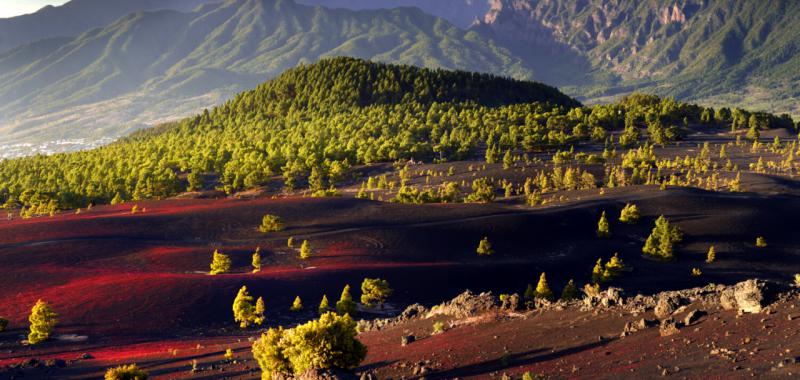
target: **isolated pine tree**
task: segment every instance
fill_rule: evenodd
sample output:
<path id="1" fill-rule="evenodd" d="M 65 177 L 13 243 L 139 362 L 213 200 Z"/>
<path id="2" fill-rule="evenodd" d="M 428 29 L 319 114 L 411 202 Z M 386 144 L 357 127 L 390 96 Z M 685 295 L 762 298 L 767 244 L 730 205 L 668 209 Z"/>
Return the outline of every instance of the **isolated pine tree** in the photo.
<path id="1" fill-rule="evenodd" d="M 710 246 L 708 251 L 707 253 L 707 257 L 706 262 L 709 263 L 713 263 L 715 260 L 716 255 L 715 252 L 715 248 L 712 244 L 712 246 Z"/>
<path id="2" fill-rule="evenodd" d="M 476 251 L 478 255 L 483 256 L 485 256 L 492 255 L 494 252 L 492 248 L 491 244 L 488 239 L 488 237 L 484 237 L 479 243 L 479 245 Z"/>
<path id="3" fill-rule="evenodd" d="M 535 297 L 539 299 L 544 299 L 549 301 L 553 301 L 553 293 L 550 289 L 547 282 L 545 273 L 543 272 L 540 276 L 539 281 L 537 285 L 535 293 Z"/>
<path id="4" fill-rule="evenodd" d="M 654 229 L 646 241 L 643 251 L 647 255 L 665 260 L 670 260 L 674 257 L 673 250 L 673 245 L 682 240 L 682 234 L 677 227 L 670 225 L 669 221 L 662 215 L 656 220 Z"/>
<path id="5" fill-rule="evenodd" d="M 624 269 L 624 264 L 616 252 L 613 257 L 605 264 L 605 268 L 603 272 L 603 280 L 608 281 L 616 278 L 621 275 L 621 273 Z"/>
<path id="6" fill-rule="evenodd" d="M 210 274 L 213 275 L 221 274 L 225 273 L 229 271 L 232 265 L 231 260 L 228 256 L 215 250 L 213 254 L 212 261 L 210 268 Z"/>
<path id="7" fill-rule="evenodd" d="M 253 322 L 257 325 L 262 325 L 265 320 L 265 304 L 263 298 L 259 297 L 256 302 L 254 312 L 253 318 Z"/>
<path id="8" fill-rule="evenodd" d="M 31 313 L 28 319 L 30 323 L 30 332 L 28 336 L 28 342 L 31 344 L 37 344 L 48 340 L 57 322 L 57 315 L 45 301 L 38 300 L 31 310 Z"/>
<path id="9" fill-rule="evenodd" d="M 628 224 L 633 224 L 637 223 L 640 217 L 640 213 L 638 208 L 635 204 L 629 203 L 622 209 L 619 221 Z"/>
<path id="10" fill-rule="evenodd" d="M 322 314 L 326 313 L 330 308 L 328 299 L 326 295 L 323 295 L 322 299 L 318 308 L 319 313 Z"/>
<path id="11" fill-rule="evenodd" d="M 611 235 L 609 222 L 608 221 L 606 217 L 605 211 L 603 211 L 600 219 L 598 222 L 597 232 L 597 236 L 601 238 L 607 238 Z"/>
<path id="12" fill-rule="evenodd" d="M 298 296 L 297 295 L 290 309 L 292 311 L 299 311 L 303 309 L 301 298 Z"/>
<path id="13" fill-rule="evenodd" d="M 526 302 L 532 302 L 536 299 L 536 294 L 535 289 L 532 284 L 528 284 L 523 296 Z"/>
<path id="14" fill-rule="evenodd" d="M 267 214 L 262 219 L 262 223 L 259 228 L 259 231 L 263 233 L 275 232 L 280 231 L 284 229 L 284 225 L 282 219 L 275 215 L 271 215 Z"/>
<path id="15" fill-rule="evenodd" d="M 309 243 L 308 240 L 304 240 L 302 244 L 301 244 L 299 256 L 301 260 L 306 260 L 312 257 L 313 253 Z"/>
<path id="16" fill-rule="evenodd" d="M 261 260 L 260 247 L 257 247 L 255 251 L 252 256 L 252 261 L 253 273 L 257 273 L 261 271 Z"/>
<path id="17" fill-rule="evenodd" d="M 514 164 L 513 157 L 510 150 L 507 150 L 504 155 L 503 160 L 503 168 L 507 170 L 508 169 L 510 169 L 513 165 Z"/>
<path id="18" fill-rule="evenodd" d="M 600 284 L 604 282 L 604 270 L 601 258 L 597 260 L 596 264 L 593 269 L 591 278 L 593 284 Z"/>
<path id="19" fill-rule="evenodd" d="M 289 237 L 287 240 L 287 247 L 289 248 L 293 248 L 294 246 L 294 237 Z"/>
<path id="20" fill-rule="evenodd" d="M 234 318 L 235 322 L 239 322 L 240 328 L 245 329 L 255 322 L 255 308 L 253 304 L 253 297 L 249 294 L 246 286 L 242 286 L 234 300 L 232 309 L 233 309 Z"/>
<path id="21" fill-rule="evenodd" d="M 760 248 L 764 248 L 767 247 L 767 243 L 765 238 L 762 236 L 758 236 L 756 240 L 756 247 Z"/>
<path id="22" fill-rule="evenodd" d="M 356 305 L 351 296 L 350 291 L 350 285 L 346 285 L 342 292 L 339 300 L 336 304 L 336 308 L 337 312 L 341 315 L 350 314 L 348 315 L 353 315 L 356 309 Z"/>
<path id="23" fill-rule="evenodd" d="M 367 278 L 362 282 L 361 289 L 362 294 L 360 300 L 363 305 L 370 307 L 377 305 L 383 305 L 386 301 L 393 291 L 389 285 L 388 281 L 380 279 L 371 279 Z"/>
<path id="24" fill-rule="evenodd" d="M 571 278 L 562 291 L 560 299 L 566 301 L 574 300 L 580 298 L 579 292 L 577 288 L 572 279 Z"/>

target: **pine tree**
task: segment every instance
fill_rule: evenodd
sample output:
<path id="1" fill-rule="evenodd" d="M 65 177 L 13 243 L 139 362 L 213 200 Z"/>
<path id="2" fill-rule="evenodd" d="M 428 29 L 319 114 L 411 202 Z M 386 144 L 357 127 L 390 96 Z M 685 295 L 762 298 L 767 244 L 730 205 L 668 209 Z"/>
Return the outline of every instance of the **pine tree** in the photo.
<path id="1" fill-rule="evenodd" d="M 624 264 L 616 252 L 613 257 L 605 264 L 605 268 L 603 272 L 603 281 L 608 281 L 617 278 L 621 273 L 624 269 Z"/>
<path id="2" fill-rule="evenodd" d="M 579 293 L 577 288 L 572 279 L 571 278 L 562 291 L 560 299 L 566 301 L 574 300 L 579 298 Z"/>
<path id="3" fill-rule="evenodd" d="M 601 258 L 597 260 L 596 264 L 593 269 L 591 279 L 592 277 L 592 283 L 595 284 L 600 284 L 604 282 L 604 271 L 602 262 Z"/>
<path id="4" fill-rule="evenodd" d="M 293 248 L 294 246 L 294 237 L 289 237 L 287 240 L 287 247 L 289 248 Z"/>
<path id="5" fill-rule="evenodd" d="M 536 297 L 536 293 L 534 288 L 532 284 L 528 284 L 523 296 L 527 303 L 528 302 L 532 302 L 534 301 Z"/>
<path id="6" fill-rule="evenodd" d="M 30 332 L 28 336 L 28 342 L 31 344 L 37 344 L 48 340 L 57 322 L 57 314 L 53 312 L 49 304 L 41 300 L 38 300 L 31 310 L 31 313 L 28 319 L 30 323 Z"/>
<path id="7" fill-rule="evenodd" d="M 360 300 L 363 305 L 370 307 L 377 305 L 382 306 L 386 301 L 393 291 L 389 285 L 388 281 L 380 279 L 373 279 L 365 278 L 361 286 L 361 290 L 362 294 Z"/>
<path id="8" fill-rule="evenodd" d="M 257 325 L 262 325 L 265 320 L 265 304 L 263 298 L 259 297 L 256 302 L 254 311 L 253 322 Z"/>
<path id="9" fill-rule="evenodd" d="M 759 248 L 763 248 L 767 247 L 767 243 L 765 238 L 762 236 L 758 236 L 756 240 L 756 247 Z"/>
<path id="10" fill-rule="evenodd" d="M 304 240 L 302 244 L 301 245 L 299 257 L 303 260 L 306 260 L 312 257 L 313 253 L 309 243 L 308 240 Z"/>
<path id="11" fill-rule="evenodd" d="M 712 244 L 712 246 L 710 246 L 708 251 L 707 256 L 706 262 L 709 263 L 713 263 L 715 260 L 715 248 Z"/>
<path id="12" fill-rule="evenodd" d="M 677 227 L 670 225 L 669 221 L 662 215 L 656 220 L 654 229 L 647 239 L 642 251 L 647 255 L 665 260 L 671 260 L 673 257 L 673 245 L 682 240 L 682 234 Z"/>
<path id="13" fill-rule="evenodd" d="M 232 265 L 231 260 L 228 256 L 215 250 L 213 254 L 212 261 L 210 268 L 211 269 L 210 274 L 213 275 L 221 274 L 225 273 L 229 271 Z"/>
<path id="14" fill-rule="evenodd" d="M 301 298 L 298 296 L 297 295 L 290 309 L 292 311 L 299 311 L 303 309 Z"/>
<path id="15" fill-rule="evenodd" d="M 503 160 L 503 168 L 507 170 L 508 169 L 510 169 L 513 165 L 514 164 L 513 157 L 510 150 L 507 150 L 504 155 Z"/>
<path id="16" fill-rule="evenodd" d="M 356 305 L 351 296 L 350 291 L 350 285 L 346 285 L 342 292 L 339 300 L 336 304 L 336 308 L 337 312 L 341 315 L 349 314 L 350 315 L 354 314 L 356 310 Z"/>
<path id="17" fill-rule="evenodd" d="M 120 204 L 125 202 L 124 201 L 120 194 L 120 193 L 117 192 L 109 204 L 114 205 Z"/>
<path id="18" fill-rule="evenodd" d="M 488 237 L 484 237 L 479 243 L 479 245 L 477 249 L 477 254 L 481 256 L 485 256 L 492 255 L 494 252 L 492 248 L 491 244 L 488 239 Z"/>
<path id="19" fill-rule="evenodd" d="M 322 314 L 326 313 L 330 308 L 329 306 L 329 302 L 326 295 L 323 295 L 322 299 L 318 308 L 319 313 Z"/>
<path id="20" fill-rule="evenodd" d="M 284 226 L 283 222 L 279 216 L 267 214 L 262 219 L 262 223 L 259 228 L 259 231 L 263 233 L 275 232 L 283 230 Z"/>
<path id="21" fill-rule="evenodd" d="M 257 273 L 261 271 L 261 262 L 260 247 L 257 247 L 255 251 L 252 256 L 252 261 L 253 273 Z"/>
<path id="22" fill-rule="evenodd" d="M 233 309 L 234 318 L 235 322 L 239 322 L 240 328 L 245 329 L 253 323 L 255 322 L 255 308 L 252 303 L 253 297 L 249 294 L 246 286 L 242 286 L 234 300 L 232 309 Z"/>
<path id="23" fill-rule="evenodd" d="M 540 276 L 539 282 L 538 282 L 535 293 L 535 297 L 539 299 L 544 299 L 549 301 L 553 301 L 553 293 L 550 289 L 547 282 L 545 273 L 543 272 Z"/>
<path id="24" fill-rule="evenodd" d="M 625 223 L 630 224 L 634 224 L 638 221 L 640 217 L 640 213 L 638 208 L 635 204 L 629 203 L 622 209 L 620 216 L 619 221 Z"/>
<path id="25" fill-rule="evenodd" d="M 605 211 L 603 211 L 600 219 L 598 222 L 597 232 L 597 236 L 601 238 L 606 238 L 610 237 L 610 226 L 608 221 L 606 217 Z"/>

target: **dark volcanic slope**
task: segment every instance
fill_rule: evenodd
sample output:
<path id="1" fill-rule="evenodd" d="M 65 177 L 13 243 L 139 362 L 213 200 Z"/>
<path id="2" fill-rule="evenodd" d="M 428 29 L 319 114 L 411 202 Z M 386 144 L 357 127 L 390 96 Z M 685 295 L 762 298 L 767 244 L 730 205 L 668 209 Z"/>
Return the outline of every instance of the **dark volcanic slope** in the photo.
<path id="1" fill-rule="evenodd" d="M 520 292 L 544 270 L 556 290 L 572 277 L 580 284 L 588 281 L 594 262 L 618 252 L 632 270 L 615 284 L 632 293 L 701 286 L 710 282 L 729 283 L 754 276 L 784 280 L 800 270 L 793 225 L 774 216 L 800 213 L 800 198 L 785 196 L 766 197 L 707 193 L 693 190 L 670 190 L 643 196 L 635 193 L 612 195 L 556 208 L 529 211 L 498 205 L 397 205 L 347 199 L 225 200 L 168 201 L 139 204 L 147 212 L 131 215 L 129 206 L 103 207 L 78 215 L 62 215 L 51 218 L 0 222 L 0 263 L 6 274 L 0 280 L 0 297 L 6 300 L 0 307 L 0 315 L 9 316 L 15 326 L 23 325 L 29 308 L 39 297 L 51 301 L 62 317 L 59 332 L 111 337 L 179 336 L 194 327 L 208 328 L 230 325 L 230 303 L 240 285 L 247 284 L 253 293 L 265 297 L 270 322 L 286 321 L 288 306 L 297 294 L 309 305 L 315 305 L 324 294 L 335 299 L 346 282 L 357 286 L 365 276 L 387 278 L 396 290 L 391 303 L 401 306 L 415 302 L 437 303 L 466 289 Z M 668 264 L 641 258 L 641 247 L 655 217 L 665 213 L 686 232 L 685 244 L 677 248 L 677 261 Z M 628 199 L 636 199 L 645 217 L 638 226 L 612 225 L 613 237 L 606 241 L 595 238 L 596 221 L 602 209 L 614 216 Z M 211 277 L 205 274 L 214 247 L 233 255 L 234 274 Z M 255 230 L 264 213 L 280 214 L 287 219 L 287 230 L 266 238 Z M 299 261 L 296 250 L 286 248 L 286 238 L 309 239 L 317 254 L 308 262 Z M 260 274 L 249 274 L 250 255 L 256 246 L 263 247 L 265 267 Z M 490 257 L 477 257 L 474 250 L 482 236 L 489 236 L 497 253 Z M 706 265 L 704 252 L 713 243 L 717 248 L 717 262 Z M 757 250 L 753 245 L 756 235 L 766 236 L 770 247 Z M 703 268 L 702 278 L 689 275 L 693 267 Z M 144 318 L 140 316 L 160 314 L 161 318 Z"/>

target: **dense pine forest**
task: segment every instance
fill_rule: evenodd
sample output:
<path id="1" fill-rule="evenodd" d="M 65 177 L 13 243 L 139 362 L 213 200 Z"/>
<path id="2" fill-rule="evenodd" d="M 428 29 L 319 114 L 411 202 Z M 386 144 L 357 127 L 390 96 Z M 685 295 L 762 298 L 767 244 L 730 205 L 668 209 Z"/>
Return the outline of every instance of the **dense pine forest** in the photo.
<path id="1" fill-rule="evenodd" d="M 80 152 L 0 161 L 0 204 L 7 208 L 24 207 L 37 213 L 47 213 L 58 209 L 84 207 L 90 204 L 164 198 L 213 185 L 229 194 L 281 181 L 287 192 L 308 185 L 312 190 L 333 188 L 347 170 L 355 165 L 411 159 L 441 162 L 479 157 L 497 161 L 504 152 L 523 152 L 564 147 L 590 140 L 614 144 L 609 133 L 623 130 L 623 136 L 638 137 L 645 128 L 651 141 L 660 145 L 681 137 L 685 128 L 692 124 L 750 129 L 756 136 L 759 130 L 778 127 L 795 128 L 790 117 L 722 108 L 716 110 L 646 95 L 631 95 L 616 103 L 586 107 L 551 86 L 476 73 L 422 69 L 410 66 L 380 64 L 351 58 L 331 58 L 312 65 L 303 65 L 236 97 L 221 106 L 191 118 L 139 132 L 103 148 Z"/>

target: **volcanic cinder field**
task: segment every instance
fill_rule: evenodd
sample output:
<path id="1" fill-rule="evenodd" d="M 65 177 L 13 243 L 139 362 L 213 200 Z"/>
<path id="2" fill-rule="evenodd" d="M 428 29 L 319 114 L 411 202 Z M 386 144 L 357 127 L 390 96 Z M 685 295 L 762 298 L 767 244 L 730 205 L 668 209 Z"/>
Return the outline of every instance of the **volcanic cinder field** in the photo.
<path id="1" fill-rule="evenodd" d="M 628 268 L 614 284 L 630 296 L 718 284 L 731 284 L 751 278 L 785 282 L 800 270 L 796 216 L 800 214 L 797 179 L 787 176 L 746 172 L 742 179 L 743 192 L 718 192 L 689 187 L 634 186 L 561 192 L 561 199 L 540 207 L 524 207 L 514 197 L 487 204 L 401 204 L 353 198 L 359 182 L 344 187 L 341 197 L 321 198 L 257 195 L 223 198 L 189 198 L 142 202 L 122 204 L 29 219 L 0 220 L 0 300 L 0 313 L 11 321 L 9 330 L 0 334 L 0 365 L 14 365 L 31 360 L 65 359 L 67 368 L 48 367 L 7 369 L 0 377 L 29 376 L 76 378 L 99 376 L 111 365 L 135 362 L 160 378 L 258 378 L 261 372 L 250 358 L 248 338 L 259 334 L 254 330 L 240 330 L 232 322 L 230 303 L 242 285 L 265 300 L 267 325 L 291 325 L 316 317 L 316 306 L 324 294 L 335 301 L 345 283 L 356 288 L 364 277 L 388 279 L 395 291 L 383 309 L 363 309 L 358 317 L 368 319 L 395 315 L 412 302 L 431 305 L 445 301 L 468 289 L 475 292 L 520 293 L 544 271 L 552 288 L 559 289 L 571 278 L 580 284 L 588 282 L 595 261 L 618 253 Z M 630 375 L 659 376 L 664 372 L 691 378 L 736 378 L 798 375 L 797 366 L 771 369 L 778 360 L 799 355 L 797 297 L 781 303 L 768 331 L 759 315 L 739 317 L 733 312 L 712 310 L 698 327 L 671 338 L 661 338 L 654 329 L 622 340 L 615 337 L 634 316 L 623 312 L 535 311 L 530 314 L 485 314 L 456 324 L 444 333 L 401 347 L 400 337 L 412 332 L 420 336 L 432 328 L 433 320 L 425 319 L 361 335 L 370 352 L 360 371 L 373 371 L 382 377 L 413 377 L 412 368 L 422 362 L 432 368 L 431 378 L 480 378 L 528 372 L 556 378 L 605 378 Z M 680 259 L 667 263 L 642 256 L 641 249 L 656 217 L 666 215 L 686 236 L 677 249 Z M 37 299 L 46 299 L 60 316 L 55 339 L 35 348 L 18 344 L 27 332 L 26 317 Z M 454 169 L 454 178 L 470 178 L 472 165 L 481 166 L 481 175 L 515 177 L 536 169 L 536 164 L 504 170 L 502 165 L 467 161 L 436 165 L 416 164 L 416 172 Z M 764 340 L 754 354 L 737 352 L 740 364 L 709 365 L 709 345 L 740 344 Z M 635 225 L 612 223 L 612 237 L 600 240 L 596 235 L 597 220 L 604 210 L 614 222 L 626 202 L 638 205 L 643 218 Z M 699 142 L 732 143 L 731 134 L 694 134 L 691 140 L 658 151 L 661 156 L 693 154 Z M 207 275 L 214 249 L 230 255 L 234 264 L 229 274 Z M 282 232 L 263 234 L 257 229 L 264 214 L 280 215 L 286 226 Z M 315 251 L 311 260 L 299 260 L 297 246 L 287 247 L 287 239 L 308 240 Z M 475 255 L 475 248 L 482 237 L 489 237 L 496 253 L 488 258 Z M 263 270 L 251 274 L 250 257 L 257 246 L 262 250 Z M 288 311 L 294 296 L 301 296 L 307 308 L 300 312 Z M 222 352 L 235 347 L 238 362 L 222 361 Z M 705 263 L 708 246 L 716 246 L 717 260 Z M 757 235 L 767 238 L 767 248 L 754 247 Z M 391 169 L 379 165 L 370 169 L 379 173 Z M 702 276 L 691 276 L 692 268 L 702 268 Z M 411 182 L 424 184 L 421 174 Z M 192 372 L 193 360 L 201 370 Z"/>

